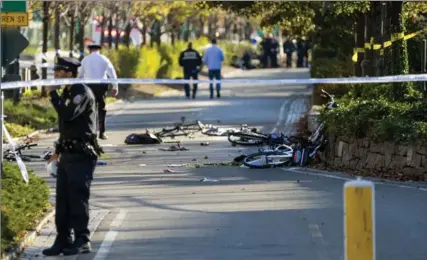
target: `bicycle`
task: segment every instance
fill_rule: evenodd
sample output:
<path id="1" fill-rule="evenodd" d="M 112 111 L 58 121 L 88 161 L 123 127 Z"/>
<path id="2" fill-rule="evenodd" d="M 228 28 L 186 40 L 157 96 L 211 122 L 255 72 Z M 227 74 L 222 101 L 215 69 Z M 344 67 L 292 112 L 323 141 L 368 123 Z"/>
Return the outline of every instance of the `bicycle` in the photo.
<path id="1" fill-rule="evenodd" d="M 294 163 L 300 166 L 305 166 L 314 159 L 320 160 L 317 155 L 318 151 L 322 151 L 329 141 L 326 138 L 326 127 L 325 122 L 321 122 L 316 128 L 314 132 L 306 139 L 300 137 L 296 137 L 297 141 L 296 146 L 294 157 Z M 321 96 L 329 99 L 325 107 L 325 112 L 329 110 L 337 108 L 338 104 L 336 103 L 334 95 L 329 94 L 329 93 L 322 89 L 322 93 Z"/>
<path id="2" fill-rule="evenodd" d="M 243 159 L 243 164 L 248 167 L 254 169 L 262 169 L 274 167 L 288 166 L 292 165 L 293 161 L 294 151 L 291 145 L 285 144 L 277 145 L 272 149 L 260 149 L 259 152 L 251 154 L 247 156 Z"/>
<path id="3" fill-rule="evenodd" d="M 202 130 L 202 134 L 209 136 L 227 136 L 230 134 L 246 131 L 250 131 L 246 129 L 249 127 L 245 124 L 240 125 L 240 128 L 223 128 L 209 124 L 210 125 L 205 125 L 200 122 L 200 126 Z M 255 127 L 252 131 L 256 131 Z"/>
<path id="4" fill-rule="evenodd" d="M 266 134 L 255 131 L 252 128 L 249 132 L 249 129 L 244 129 L 241 131 L 228 134 L 228 140 L 233 146 L 237 145 L 248 146 L 253 146 L 268 145 L 270 146 L 275 145 L 284 144 L 286 137 L 283 133 L 279 133 Z"/>
<path id="5" fill-rule="evenodd" d="M 16 146 L 13 151 L 10 149 L 5 150 L 3 155 L 3 159 L 9 161 L 16 161 L 16 157 L 18 156 L 23 160 L 21 161 L 29 162 L 34 160 L 35 159 L 39 159 L 46 161 L 52 156 L 52 152 L 48 151 L 43 152 L 41 155 L 23 154 L 22 153 L 23 150 L 31 150 L 31 147 L 35 147 L 39 144 L 33 143 L 31 143 L 27 142 L 27 143 Z"/>
<path id="6" fill-rule="evenodd" d="M 184 123 L 185 119 L 183 116 L 180 123 L 176 123 L 173 127 L 168 127 L 164 128 L 159 132 L 152 133 L 159 139 L 166 137 L 170 137 L 173 138 L 177 136 L 188 136 L 193 134 L 202 130 L 201 125 L 204 125 L 199 121 L 197 120 L 196 122 L 187 124 Z"/>

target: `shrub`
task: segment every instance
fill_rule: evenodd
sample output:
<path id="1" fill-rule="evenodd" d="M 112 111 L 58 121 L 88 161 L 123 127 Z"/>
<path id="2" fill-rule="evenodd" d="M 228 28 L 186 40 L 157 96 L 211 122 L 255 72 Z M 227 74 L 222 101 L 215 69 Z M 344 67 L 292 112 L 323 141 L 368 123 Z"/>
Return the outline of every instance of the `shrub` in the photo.
<path id="1" fill-rule="evenodd" d="M 2 173 L 2 187 L 1 222 L 2 224 L 1 233 L 2 253 L 9 249 L 12 244 L 22 237 L 25 231 L 34 227 L 36 223 L 47 209 L 50 207 L 49 201 L 50 191 L 44 180 L 36 175 L 31 171 L 29 171 L 29 184 L 25 183 L 18 168 L 15 164 L 7 163 L 3 163 L 4 170 Z"/>
<path id="2" fill-rule="evenodd" d="M 425 121 L 426 117 L 427 105 L 420 101 L 411 103 L 407 102 L 391 102 L 383 98 L 378 99 L 360 100 L 344 99 L 340 100 L 340 107 L 323 114 L 321 116 L 328 126 L 328 131 L 334 134 L 339 135 L 358 138 L 369 138 L 378 141 L 387 141 L 397 143 L 427 143 L 427 124 Z"/>
<path id="3" fill-rule="evenodd" d="M 57 122 L 57 114 L 52 105 L 45 106 L 39 105 L 34 102 L 26 101 L 22 101 L 16 105 L 10 100 L 5 100 L 4 105 L 5 114 L 7 115 L 6 121 L 11 124 L 16 124 L 31 129 L 44 129 L 56 126 Z"/>
<path id="4" fill-rule="evenodd" d="M 160 54 L 157 49 L 156 47 L 152 48 L 147 46 L 143 46 L 141 49 L 140 55 L 138 63 L 136 70 L 136 78 L 156 78 L 157 74 L 158 71 L 161 65 L 161 58 Z"/>
<path id="5" fill-rule="evenodd" d="M 172 78 L 183 77 L 183 72 L 178 60 L 181 52 L 187 48 L 187 43 L 183 41 L 176 41 L 174 45 L 167 43 L 163 43 L 159 46 L 155 45 L 151 47 L 147 45 L 137 48 L 132 47 L 128 48 L 121 45 L 118 50 L 111 49 L 104 53 L 111 61 L 116 69 L 118 76 L 122 78 Z M 224 50 L 226 58 L 225 64 L 230 64 L 233 55 L 242 55 L 247 48 L 251 48 L 250 44 L 238 44 L 223 42 L 219 44 Z M 209 38 L 203 37 L 192 41 L 193 48 L 199 51 L 202 56 L 205 51 L 201 48 L 209 44 Z"/>

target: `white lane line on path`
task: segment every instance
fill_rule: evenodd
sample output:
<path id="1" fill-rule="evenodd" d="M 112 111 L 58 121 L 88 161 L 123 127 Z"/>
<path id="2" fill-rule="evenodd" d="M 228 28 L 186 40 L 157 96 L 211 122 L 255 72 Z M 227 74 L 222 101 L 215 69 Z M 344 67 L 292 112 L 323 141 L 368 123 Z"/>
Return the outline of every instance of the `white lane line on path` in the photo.
<path id="1" fill-rule="evenodd" d="M 304 171 L 293 168 L 285 168 L 284 171 L 290 171 L 295 173 L 311 175 L 312 176 L 329 178 L 347 181 L 354 180 L 357 178 L 353 178 L 338 176 L 321 172 L 312 172 Z M 427 188 L 415 186 L 405 185 L 386 182 L 382 182 L 375 180 L 365 179 L 373 182 L 377 185 L 381 185 L 390 186 L 401 188 L 412 189 L 420 191 L 427 192 Z"/>
<path id="2" fill-rule="evenodd" d="M 309 227 L 312 239 L 316 245 L 317 251 L 318 260 L 330 260 L 330 258 L 326 250 L 327 246 L 319 227 L 317 224 L 309 224 Z"/>
<path id="3" fill-rule="evenodd" d="M 279 128 L 283 121 L 284 117 L 285 108 L 287 104 L 290 100 L 288 99 L 286 99 L 283 103 L 280 109 L 276 125 L 275 126 L 272 130 L 271 133 L 273 133 L 277 132 L 278 127 Z"/>
<path id="4" fill-rule="evenodd" d="M 127 214 L 127 211 L 123 209 L 120 209 L 120 211 L 117 215 L 113 221 L 110 226 L 110 230 L 107 233 L 101 245 L 94 258 L 94 260 L 101 260 L 105 259 L 108 255 L 112 245 L 113 244 L 116 237 L 119 232 L 118 230 L 122 224 Z"/>

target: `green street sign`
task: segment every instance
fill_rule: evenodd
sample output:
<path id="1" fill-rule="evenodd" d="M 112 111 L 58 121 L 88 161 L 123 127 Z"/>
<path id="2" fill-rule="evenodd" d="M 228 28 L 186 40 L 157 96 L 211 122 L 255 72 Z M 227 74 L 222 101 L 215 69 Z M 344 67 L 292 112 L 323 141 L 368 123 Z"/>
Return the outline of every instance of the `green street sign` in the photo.
<path id="1" fill-rule="evenodd" d="M 5 0 L 7 1 L 2 1 L 1 4 L 2 5 L 1 12 L 27 12 L 27 1 L 9 1 Z"/>

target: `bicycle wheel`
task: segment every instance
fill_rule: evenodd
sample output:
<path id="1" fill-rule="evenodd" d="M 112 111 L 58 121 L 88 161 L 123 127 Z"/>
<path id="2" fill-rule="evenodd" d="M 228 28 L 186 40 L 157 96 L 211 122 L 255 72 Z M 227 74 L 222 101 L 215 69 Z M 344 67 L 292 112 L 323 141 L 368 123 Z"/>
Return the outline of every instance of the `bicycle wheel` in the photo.
<path id="1" fill-rule="evenodd" d="M 188 130 L 201 131 L 203 128 L 202 122 L 198 121 L 197 122 L 189 124 L 184 124 L 179 127 L 183 130 Z"/>
<path id="2" fill-rule="evenodd" d="M 228 134 L 228 138 L 229 142 L 235 145 L 250 146 L 254 146 L 264 144 L 267 140 L 268 138 L 269 137 L 263 134 L 254 133 L 250 133 L 234 132 L 236 133 L 232 133 Z"/>
<path id="3" fill-rule="evenodd" d="M 178 127 L 175 127 L 171 128 L 163 128 L 161 132 L 155 133 L 156 136 L 161 137 L 171 137 L 178 136 L 179 129 Z"/>
<path id="4" fill-rule="evenodd" d="M 41 157 L 39 156 L 37 157 L 33 155 L 32 156 L 26 155 L 22 155 L 20 156 L 22 160 L 22 161 L 26 162 L 30 162 L 35 160 L 33 159 L 41 159 Z"/>
<path id="5" fill-rule="evenodd" d="M 292 161 L 292 155 L 286 154 L 287 153 L 275 152 L 258 152 L 260 153 L 255 153 L 248 156 L 243 160 L 243 164 L 248 167 L 254 169 L 263 169 L 267 168 L 284 166 L 290 164 Z"/>

